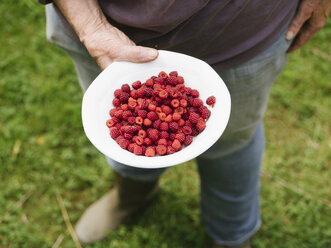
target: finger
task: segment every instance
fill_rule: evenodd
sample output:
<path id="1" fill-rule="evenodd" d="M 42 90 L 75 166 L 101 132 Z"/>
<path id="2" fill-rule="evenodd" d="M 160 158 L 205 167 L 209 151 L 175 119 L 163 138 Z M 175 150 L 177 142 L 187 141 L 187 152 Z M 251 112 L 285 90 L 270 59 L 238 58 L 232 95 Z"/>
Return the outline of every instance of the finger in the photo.
<path id="1" fill-rule="evenodd" d="M 146 47 L 138 46 L 129 46 L 125 45 L 127 46 L 121 46 L 120 50 L 121 49 L 115 59 L 116 60 L 121 60 L 139 63 L 146 62 L 148 62 L 154 60 L 158 57 L 158 51 L 155 49 Z"/>
<path id="2" fill-rule="evenodd" d="M 286 34 L 286 39 L 289 40 L 293 39 L 298 33 L 304 23 L 309 19 L 312 14 L 314 9 L 318 3 L 320 1 L 316 0 L 303 0 L 300 4 L 298 11 L 296 15 L 289 26 L 289 27 Z"/>
<path id="3" fill-rule="evenodd" d="M 287 52 L 292 52 L 299 48 L 308 42 L 318 30 L 322 29 L 325 24 L 327 20 L 327 16 L 319 15 L 314 15 L 306 26 L 303 27 L 296 38 L 291 45 Z"/>

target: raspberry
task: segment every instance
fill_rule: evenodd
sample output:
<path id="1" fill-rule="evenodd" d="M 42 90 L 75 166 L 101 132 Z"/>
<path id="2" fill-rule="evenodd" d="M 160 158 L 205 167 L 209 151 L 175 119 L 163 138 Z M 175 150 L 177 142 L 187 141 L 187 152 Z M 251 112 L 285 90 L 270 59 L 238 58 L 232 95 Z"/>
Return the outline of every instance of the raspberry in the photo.
<path id="1" fill-rule="evenodd" d="M 134 147 L 137 145 L 134 143 L 130 143 L 127 148 L 127 150 L 133 153 L 134 151 Z"/>
<path id="2" fill-rule="evenodd" d="M 177 120 L 181 119 L 181 114 L 179 114 L 179 113 L 175 111 L 175 112 L 172 117 L 172 119 L 175 121 L 179 121 Z"/>
<path id="3" fill-rule="evenodd" d="M 152 121 L 154 121 L 158 119 L 158 118 L 157 114 L 153 111 L 151 111 L 147 113 L 147 118 L 151 120 Z"/>
<path id="4" fill-rule="evenodd" d="M 181 76 L 177 76 L 177 83 L 179 84 L 183 84 L 184 82 L 184 78 Z"/>
<path id="5" fill-rule="evenodd" d="M 186 135 L 187 135 L 191 134 L 192 130 L 190 126 L 184 126 L 182 129 L 183 133 Z"/>
<path id="6" fill-rule="evenodd" d="M 188 107 L 187 106 L 187 100 L 183 99 L 181 99 L 180 102 L 180 106 L 184 108 Z"/>
<path id="7" fill-rule="evenodd" d="M 154 147 L 150 146 L 148 147 L 147 147 L 145 152 L 145 156 L 150 157 L 154 157 L 155 155 L 155 151 Z"/>
<path id="8" fill-rule="evenodd" d="M 171 88 L 169 89 L 169 93 L 171 97 L 172 98 L 177 98 L 179 93 L 176 89 L 177 88 Z"/>
<path id="9" fill-rule="evenodd" d="M 114 108 L 110 110 L 109 113 L 110 116 L 113 117 L 115 112 L 116 112 L 116 109 Z"/>
<path id="10" fill-rule="evenodd" d="M 129 93 L 130 91 L 130 86 L 127 84 L 123 84 L 121 87 L 122 92 L 124 92 Z"/>
<path id="11" fill-rule="evenodd" d="M 132 140 L 130 139 L 134 136 L 133 135 L 128 133 L 124 133 L 124 138 L 128 140 Z"/>
<path id="12" fill-rule="evenodd" d="M 216 97 L 214 96 L 209 96 L 206 100 L 206 104 L 209 105 L 214 105 L 216 102 Z"/>
<path id="13" fill-rule="evenodd" d="M 158 94 L 161 99 L 166 99 L 168 96 L 168 92 L 165 90 L 161 90 Z"/>
<path id="14" fill-rule="evenodd" d="M 125 112 L 124 110 L 122 115 L 123 119 L 127 120 L 128 118 L 132 116 L 132 112 L 127 110 Z"/>
<path id="15" fill-rule="evenodd" d="M 159 131 L 156 129 L 152 129 L 148 132 L 148 136 L 152 141 L 156 141 L 158 139 L 159 135 Z"/>
<path id="16" fill-rule="evenodd" d="M 201 132 L 206 128 L 206 124 L 204 120 L 202 119 L 200 119 L 196 124 L 196 126 L 195 126 L 198 131 Z"/>
<path id="17" fill-rule="evenodd" d="M 199 91 L 195 89 L 193 89 L 190 91 L 190 95 L 195 98 L 199 97 Z"/>
<path id="18" fill-rule="evenodd" d="M 148 110 L 151 111 L 155 111 L 156 109 L 156 105 L 152 103 L 148 104 Z"/>
<path id="19" fill-rule="evenodd" d="M 178 82 L 177 81 L 177 77 L 173 76 L 171 76 L 166 79 L 167 84 L 175 86 L 175 84 L 176 86 Z"/>
<path id="20" fill-rule="evenodd" d="M 166 105 L 162 105 L 161 108 L 164 114 L 165 113 L 167 115 L 172 113 L 172 109 L 168 106 Z"/>
<path id="21" fill-rule="evenodd" d="M 169 136 L 169 138 L 172 142 L 175 138 L 176 134 L 175 133 L 171 133 Z"/>
<path id="22" fill-rule="evenodd" d="M 155 121 L 154 120 L 153 126 L 155 129 L 159 129 L 161 122 L 161 120 L 159 119 Z"/>
<path id="23" fill-rule="evenodd" d="M 122 103 L 126 103 L 129 97 L 129 94 L 126 92 L 122 92 L 119 98 L 120 102 Z"/>
<path id="24" fill-rule="evenodd" d="M 162 71 L 158 74 L 158 78 L 159 77 L 165 78 L 164 79 L 168 77 L 167 73 L 166 73 L 163 71 Z"/>
<path id="25" fill-rule="evenodd" d="M 185 139 L 185 134 L 183 133 L 177 133 L 175 137 L 175 139 L 179 140 L 179 142 L 183 143 Z"/>
<path id="26" fill-rule="evenodd" d="M 162 112 L 158 115 L 158 116 L 161 121 L 165 121 L 166 117 L 166 114 Z"/>
<path id="27" fill-rule="evenodd" d="M 119 135 L 120 137 L 120 131 L 117 129 L 119 128 L 113 127 L 111 128 L 110 129 L 110 134 L 113 139 L 116 139 Z"/>
<path id="28" fill-rule="evenodd" d="M 202 100 L 198 98 L 194 98 L 192 102 L 192 106 L 197 108 L 202 106 L 203 105 L 203 101 Z"/>
<path id="29" fill-rule="evenodd" d="M 114 96 L 117 98 L 119 98 L 122 92 L 121 89 L 116 89 L 114 92 Z"/>
<path id="30" fill-rule="evenodd" d="M 193 140 L 193 136 L 189 135 L 187 135 L 186 137 L 185 135 L 184 145 L 187 146 L 191 144 Z"/>
<path id="31" fill-rule="evenodd" d="M 136 155 L 142 155 L 143 153 L 143 148 L 141 146 L 138 145 L 134 146 L 133 154 L 134 153 Z"/>
<path id="32" fill-rule="evenodd" d="M 156 145 L 156 150 L 157 154 L 162 155 L 166 154 L 167 150 L 167 147 L 164 145 L 158 145 L 157 147 Z"/>
<path id="33" fill-rule="evenodd" d="M 175 139 L 173 140 L 175 141 L 173 141 L 171 146 L 176 150 L 174 151 L 178 151 L 181 150 L 182 146 L 179 140 Z"/>
<path id="34" fill-rule="evenodd" d="M 137 82 L 132 83 L 132 87 L 135 89 L 137 89 L 141 87 L 141 82 L 139 81 L 135 81 Z"/>
<path id="35" fill-rule="evenodd" d="M 165 145 L 166 147 L 167 143 L 167 140 L 165 139 L 160 139 L 157 141 L 157 145 Z"/>
<path id="36" fill-rule="evenodd" d="M 150 119 L 146 118 L 145 118 L 143 122 L 145 126 L 151 126 L 152 125 L 152 121 Z"/>
<path id="37" fill-rule="evenodd" d="M 138 145 L 142 145 L 144 143 L 144 139 L 140 136 L 135 136 L 134 138 L 134 142 Z"/>
<path id="38" fill-rule="evenodd" d="M 178 99 L 174 99 L 171 101 L 171 105 L 173 108 L 177 108 L 179 105 L 179 100 Z"/>
<path id="39" fill-rule="evenodd" d="M 129 118 L 128 116 L 127 122 L 128 120 L 128 124 L 133 125 L 135 122 L 136 124 L 135 120 L 136 118 L 132 116 L 130 116 Z"/>
<path id="40" fill-rule="evenodd" d="M 192 132 L 191 134 L 192 136 L 196 136 L 200 133 L 199 132 L 196 128 L 192 128 Z"/>
<path id="41" fill-rule="evenodd" d="M 119 140 L 118 144 L 119 144 L 121 148 L 126 149 L 128 146 L 130 142 L 126 139 L 124 138 L 123 138 Z"/>
<path id="42" fill-rule="evenodd" d="M 114 116 L 115 117 L 119 120 L 122 119 L 123 110 L 120 109 L 120 110 L 115 111 Z"/>
<path id="43" fill-rule="evenodd" d="M 191 112 L 189 116 L 189 121 L 192 123 L 197 123 L 199 121 L 200 115 L 194 112 Z"/>
<path id="44" fill-rule="evenodd" d="M 138 114 L 137 112 L 138 116 L 139 116 L 143 118 L 145 118 L 147 116 L 147 112 L 148 111 L 144 110 L 140 109 L 142 110 L 138 110 Z"/>
<path id="45" fill-rule="evenodd" d="M 153 84 L 153 79 L 148 79 L 147 81 L 146 79 L 145 85 L 149 87 L 153 86 L 154 82 Z"/>
<path id="46" fill-rule="evenodd" d="M 142 125 L 144 121 L 143 122 L 143 118 L 139 116 L 137 116 L 135 120 L 135 121 L 138 125 Z"/>
<path id="47" fill-rule="evenodd" d="M 138 136 L 143 137 L 141 138 L 145 138 L 147 135 L 147 134 L 145 130 L 139 130 L 138 132 Z"/>
<path id="48" fill-rule="evenodd" d="M 167 122 L 162 122 L 159 127 L 160 130 L 163 131 L 167 131 L 169 128 L 169 126 Z"/>
<path id="49" fill-rule="evenodd" d="M 181 120 L 177 120 L 179 121 L 177 122 L 180 127 L 184 126 L 185 125 L 185 121 L 183 119 L 179 119 Z"/>
<path id="50" fill-rule="evenodd" d="M 107 128 L 108 127 L 109 128 L 113 126 L 115 124 L 113 120 L 109 119 L 106 121 Z"/>
<path id="51" fill-rule="evenodd" d="M 173 71 L 169 73 L 169 76 L 177 77 L 178 76 L 178 72 L 177 71 Z"/>
<path id="52" fill-rule="evenodd" d="M 184 108 L 182 107 L 178 107 L 175 109 L 175 113 L 177 113 L 181 115 L 184 113 Z"/>
<path id="53" fill-rule="evenodd" d="M 129 109 L 133 110 L 133 108 L 134 110 L 137 105 L 137 102 L 135 101 L 130 101 L 130 98 L 128 104 Z"/>
<path id="54" fill-rule="evenodd" d="M 130 96 L 135 99 L 138 98 L 137 90 L 133 89 L 130 93 Z"/>
<path id="55" fill-rule="evenodd" d="M 144 144 L 147 146 L 148 146 L 152 145 L 153 141 L 149 138 L 147 136 L 144 140 Z"/>
<path id="56" fill-rule="evenodd" d="M 166 139 L 166 141 L 169 137 L 169 133 L 165 131 L 161 131 L 159 136 L 161 140 L 162 139 Z"/>
<path id="57" fill-rule="evenodd" d="M 175 153 L 175 149 L 170 145 L 168 146 L 167 147 L 167 154 L 169 155 Z"/>
<path id="58" fill-rule="evenodd" d="M 165 121 L 166 122 L 172 122 L 173 120 L 172 115 L 170 114 L 166 116 Z"/>
<path id="59" fill-rule="evenodd" d="M 176 132 L 178 130 L 179 126 L 177 122 L 173 122 L 169 123 L 169 129 L 174 132 Z"/>
<path id="60" fill-rule="evenodd" d="M 164 78 L 162 77 L 157 77 L 155 78 L 154 79 L 154 83 L 162 85 L 164 84 Z"/>
<path id="61" fill-rule="evenodd" d="M 204 119 L 208 119 L 211 113 L 209 109 L 207 107 L 203 106 L 202 105 L 199 109 L 199 111 L 201 115 L 202 118 Z"/>
<path id="62" fill-rule="evenodd" d="M 120 98 L 114 98 L 112 102 L 113 106 L 118 107 L 120 106 L 121 102 L 119 99 Z"/>
<path id="63" fill-rule="evenodd" d="M 125 111 L 129 109 L 128 106 L 128 104 L 123 104 L 119 107 L 124 111 Z"/>
<path id="64" fill-rule="evenodd" d="M 144 89 L 140 88 L 136 90 L 138 91 L 136 93 L 138 98 L 140 98 L 144 97 L 145 93 Z"/>

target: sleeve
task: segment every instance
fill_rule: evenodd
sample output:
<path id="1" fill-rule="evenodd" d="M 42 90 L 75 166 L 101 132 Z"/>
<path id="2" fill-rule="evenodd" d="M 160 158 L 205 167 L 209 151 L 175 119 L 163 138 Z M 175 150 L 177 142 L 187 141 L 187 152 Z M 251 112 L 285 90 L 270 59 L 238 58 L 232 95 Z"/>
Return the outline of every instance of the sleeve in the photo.
<path id="1" fill-rule="evenodd" d="M 38 2 L 45 5 L 46 4 L 52 3 L 52 0 L 37 0 Z"/>

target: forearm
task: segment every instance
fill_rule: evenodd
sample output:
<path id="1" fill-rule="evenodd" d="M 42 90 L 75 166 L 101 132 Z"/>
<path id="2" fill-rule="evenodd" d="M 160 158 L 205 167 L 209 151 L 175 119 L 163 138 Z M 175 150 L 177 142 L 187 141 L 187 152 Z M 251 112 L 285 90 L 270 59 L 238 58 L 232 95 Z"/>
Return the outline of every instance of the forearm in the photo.
<path id="1" fill-rule="evenodd" d="M 110 26 L 100 7 L 97 0 L 54 0 L 53 2 L 55 3 L 75 31 L 82 43 L 85 43 L 87 37 L 94 33 L 98 30 L 102 31 L 107 27 L 108 30 Z"/>

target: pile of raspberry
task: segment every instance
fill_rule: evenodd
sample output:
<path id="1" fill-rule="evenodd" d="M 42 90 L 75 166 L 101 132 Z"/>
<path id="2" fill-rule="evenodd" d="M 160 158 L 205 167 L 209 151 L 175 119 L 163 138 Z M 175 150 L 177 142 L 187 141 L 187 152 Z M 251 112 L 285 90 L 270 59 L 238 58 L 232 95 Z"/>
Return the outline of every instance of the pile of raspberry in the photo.
<path id="1" fill-rule="evenodd" d="M 194 136 L 196 136 L 206 128 L 206 122 L 210 116 L 211 112 L 199 97 L 198 90 L 185 87 L 184 82 L 184 78 L 175 71 L 170 72 L 169 75 L 162 71 L 157 76 L 153 76 L 144 83 L 137 81 L 132 84 L 132 89 L 129 84 L 123 84 L 120 89 L 117 89 L 113 92 L 115 97 L 112 102 L 114 108 L 110 109 L 109 113 L 111 118 L 107 120 L 106 124 L 110 131 L 110 136 L 123 148 L 137 155 L 144 155 L 148 157 L 152 157 L 156 155 L 163 155 L 172 154 L 191 144 Z M 213 106 L 216 100 L 214 96 L 207 97 L 206 103 Z"/>

